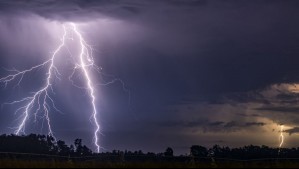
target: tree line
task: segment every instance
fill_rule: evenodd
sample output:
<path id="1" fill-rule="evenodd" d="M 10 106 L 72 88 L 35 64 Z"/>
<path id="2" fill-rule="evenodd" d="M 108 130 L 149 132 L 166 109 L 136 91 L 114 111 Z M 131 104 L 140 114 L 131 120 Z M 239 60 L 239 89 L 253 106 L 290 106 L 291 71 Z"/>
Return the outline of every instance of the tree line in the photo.
<path id="1" fill-rule="evenodd" d="M 69 146 L 64 141 L 56 140 L 52 137 L 43 135 L 31 134 L 26 136 L 6 135 L 0 135 L 0 152 L 21 153 L 43 154 L 52 155 L 75 157 L 100 156 L 98 155 L 125 156 L 140 156 L 152 158 L 157 158 L 161 157 L 165 158 L 174 157 L 174 150 L 169 147 L 162 153 L 155 153 L 151 152 L 145 153 L 140 150 L 132 152 L 133 151 L 124 151 L 114 150 L 111 152 L 99 153 L 101 154 L 93 153 L 87 146 L 82 144 L 82 139 L 76 139 L 73 144 Z M 207 148 L 199 145 L 194 145 L 190 147 L 190 153 L 188 154 L 179 156 L 179 157 L 198 158 L 220 158 L 237 159 L 246 160 L 250 159 L 273 158 L 299 158 L 299 148 L 273 148 L 266 146 L 256 146 L 252 145 L 236 148 L 223 147 L 216 145 L 211 148 Z"/>
<path id="2" fill-rule="evenodd" d="M 74 145 L 72 145 L 68 146 L 65 142 L 60 140 L 56 141 L 52 136 L 39 135 L 35 134 L 31 134 L 26 136 L 6 135 L 1 135 L 0 138 L 0 152 L 30 153 L 39 154 L 57 155 L 64 156 L 88 156 L 92 155 L 92 151 L 86 146 L 82 144 L 82 139 L 77 139 L 74 141 Z"/>

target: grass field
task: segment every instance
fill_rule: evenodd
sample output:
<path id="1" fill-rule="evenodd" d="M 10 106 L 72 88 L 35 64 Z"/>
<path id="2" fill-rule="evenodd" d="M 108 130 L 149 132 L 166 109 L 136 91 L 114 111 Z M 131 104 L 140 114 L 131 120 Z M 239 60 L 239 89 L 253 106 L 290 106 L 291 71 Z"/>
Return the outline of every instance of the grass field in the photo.
<path id="1" fill-rule="evenodd" d="M 170 162 L 108 162 L 86 161 L 80 162 L 52 160 L 34 160 L 2 159 L 0 162 L 0 168 L 59 168 L 183 168 L 181 167 L 188 168 L 299 168 L 299 161 L 264 161 L 242 162 L 238 162 L 224 161 L 211 163 L 205 162 L 188 163 Z"/>

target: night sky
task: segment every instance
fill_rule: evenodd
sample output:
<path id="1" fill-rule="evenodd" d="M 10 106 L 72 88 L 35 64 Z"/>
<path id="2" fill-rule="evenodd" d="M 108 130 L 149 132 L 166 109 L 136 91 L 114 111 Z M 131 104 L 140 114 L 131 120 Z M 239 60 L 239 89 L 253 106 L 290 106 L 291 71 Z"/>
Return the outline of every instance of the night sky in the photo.
<path id="1" fill-rule="evenodd" d="M 97 87 L 97 105 L 101 127 L 100 144 L 108 151 L 115 149 L 126 150 L 142 150 L 146 152 L 162 152 L 169 146 L 173 148 L 176 154 L 188 153 L 191 146 L 195 144 L 209 147 L 215 144 L 234 147 L 252 144 L 278 147 L 280 125 L 284 125 L 285 147 L 299 146 L 299 102 L 299 1 L 292 0 L 140 0 L 0 0 L 0 78 L 12 73 L 7 69 L 24 70 L 41 63 L 49 58 L 60 42 L 63 23 L 75 22 L 85 38 L 94 49 L 94 59 L 106 76 L 94 74 L 93 78 L 99 83 Z M 93 125 L 90 120 L 90 107 L 86 92 L 71 85 L 66 77 L 70 74 L 70 59 L 61 59 L 58 64 L 62 71 L 62 79 L 55 81 L 55 103 L 62 112 L 51 112 L 51 121 L 55 136 L 70 143 L 76 138 L 82 138 L 84 143 L 94 150 L 93 139 Z M 25 75 L 23 81 L 19 86 L 15 86 L 18 81 L 12 82 L 6 87 L 2 83 L 0 90 L 0 102 L 5 103 L 20 99 L 31 94 L 45 83 L 45 70 L 41 69 Z M 11 134 L 20 122 L 20 113 L 14 113 L 18 106 L 3 105 L 0 111 L 0 134 Z M 32 115 L 26 124 L 26 133 L 34 133 L 47 134 L 47 128 L 41 129 L 43 119 L 35 123 Z M 108 86 L 99 85 L 116 78 L 122 80 L 124 85 L 118 81 Z M 78 76 L 78 82 L 84 78 Z M 63 51 L 61 56 L 67 53 Z"/>

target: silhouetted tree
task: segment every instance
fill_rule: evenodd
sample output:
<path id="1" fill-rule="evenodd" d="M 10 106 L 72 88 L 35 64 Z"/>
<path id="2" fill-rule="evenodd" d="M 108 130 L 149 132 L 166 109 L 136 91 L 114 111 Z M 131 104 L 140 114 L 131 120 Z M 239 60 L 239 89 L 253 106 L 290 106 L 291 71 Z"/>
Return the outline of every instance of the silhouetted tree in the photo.
<path id="1" fill-rule="evenodd" d="M 168 147 L 164 153 L 143 153 L 141 150 L 132 152 L 133 151 L 127 151 L 123 152 L 118 150 L 114 150 L 113 152 L 108 152 L 97 154 L 93 154 L 91 150 L 87 146 L 83 145 L 81 139 L 76 139 L 73 145 L 68 146 L 65 142 L 60 140 L 56 142 L 54 138 L 50 136 L 39 135 L 35 134 L 31 134 L 26 136 L 6 135 L 0 135 L 0 152 L 32 153 L 39 154 L 46 154 L 66 156 L 75 156 L 84 157 L 89 156 L 102 157 L 98 159 L 116 160 L 123 159 L 137 161 L 141 161 L 154 160 L 159 161 L 168 160 L 173 161 L 171 160 L 185 161 L 197 158 L 191 158 L 186 156 L 181 156 L 173 158 L 164 158 L 167 157 L 173 157 L 173 152 L 172 148 Z M 213 157 L 210 159 L 222 158 L 241 159 L 245 159 L 276 158 L 299 158 L 299 148 L 272 148 L 265 146 L 256 146 L 252 145 L 236 148 L 223 147 L 216 145 L 209 149 L 197 145 L 193 145 L 190 149 L 190 155 L 194 157 Z M 0 158 L 4 158 L 1 154 Z M 106 157 L 101 155 L 108 155 Z"/>
<path id="2" fill-rule="evenodd" d="M 27 136 L 5 135 L 1 135 L 0 138 L 0 152 L 8 152 L 27 153 L 46 154 L 68 156 L 80 155 L 81 156 L 88 156 L 92 155 L 92 151 L 86 146 L 82 144 L 82 140 L 80 139 L 76 139 L 75 142 L 75 148 L 73 145 L 69 146 L 63 141 L 60 140 L 56 142 L 54 138 L 51 136 L 38 135 L 34 134 L 31 134 Z"/>
<path id="3" fill-rule="evenodd" d="M 83 147 L 82 143 L 82 139 L 76 139 L 74 143 L 75 145 L 76 151 L 76 155 L 83 156 L 87 156 L 92 155 L 92 152 L 88 147 L 84 145 Z"/>
<path id="4" fill-rule="evenodd" d="M 74 155 L 75 154 L 75 150 L 74 145 L 71 145 L 70 148 L 70 155 Z"/>
<path id="5" fill-rule="evenodd" d="M 74 143 L 77 156 L 78 155 L 83 155 L 83 148 L 82 143 L 82 139 L 76 139 Z"/>
<path id="6" fill-rule="evenodd" d="M 57 146 L 55 145 L 55 141 L 54 137 L 48 135 L 46 138 L 46 140 L 47 148 L 50 154 L 55 154 L 57 151 Z"/>
<path id="7" fill-rule="evenodd" d="M 60 141 L 60 139 L 57 143 L 59 155 L 66 156 L 70 155 L 71 153 L 70 148 L 66 145 L 64 141 Z"/>
<path id="8" fill-rule="evenodd" d="M 190 153 L 192 156 L 197 157 L 207 157 L 208 152 L 206 148 L 201 146 L 195 145 L 194 144 L 191 148 Z"/>
<path id="9" fill-rule="evenodd" d="M 86 146 L 84 145 L 82 148 L 82 154 L 80 154 L 84 156 L 88 156 L 92 155 L 92 151 Z"/>
<path id="10" fill-rule="evenodd" d="M 173 157 L 173 153 L 174 153 L 172 148 L 168 147 L 164 153 L 164 156 L 169 157 Z"/>

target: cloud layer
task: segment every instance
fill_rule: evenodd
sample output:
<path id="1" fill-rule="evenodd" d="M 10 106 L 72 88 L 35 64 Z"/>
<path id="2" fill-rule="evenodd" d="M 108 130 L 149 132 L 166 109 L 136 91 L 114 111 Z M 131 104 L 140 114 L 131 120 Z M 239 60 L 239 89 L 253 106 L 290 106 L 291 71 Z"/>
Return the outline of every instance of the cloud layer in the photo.
<path id="1" fill-rule="evenodd" d="M 100 104 L 104 135 L 102 144 L 109 149 L 120 148 L 154 150 L 160 150 L 167 146 L 181 147 L 193 144 L 203 144 L 207 145 L 220 142 L 230 145 L 259 144 L 278 145 L 275 141 L 278 137 L 279 124 L 287 126 L 285 132 L 291 135 L 287 146 L 296 146 L 299 122 L 298 109 L 298 57 L 299 25 L 297 21 L 299 2 L 278 0 L 241 1 L 170 0 L 172 1 L 156 0 L 47 0 L 42 1 L 34 0 L 1 0 L 0 5 L 0 66 L 7 68 L 15 67 L 22 69 L 36 64 L 45 59 L 57 44 L 61 30 L 61 23 L 69 21 L 83 24 L 79 26 L 87 40 L 96 47 L 95 58 L 104 71 L 124 80 L 132 95 L 129 107 L 127 94 L 122 91 L 122 86 L 118 84 L 107 87 L 101 87 Z M 83 122 L 83 112 L 86 105 L 66 106 L 72 104 L 72 94 L 76 90 L 62 88 L 60 92 L 62 97 L 68 92 L 67 99 L 60 98 L 60 103 L 67 115 L 55 115 L 57 122 L 57 134 L 70 140 L 79 135 L 88 141 L 90 128 L 80 126 L 90 126 L 90 122 Z M 8 101 L 25 93 L 29 93 L 42 82 L 28 80 L 22 86 L 20 93 L 1 90 L 0 102 Z M 9 132 L 8 126 L 13 126 L 12 110 L 6 107 L 1 113 L 0 124 L 1 132 Z M 74 113 L 76 118 L 67 125 L 64 121 L 71 118 Z M 7 71 L 1 71 L 0 76 L 6 75 Z M 39 79 L 40 75 L 37 73 L 34 79 Z M 75 97 L 80 101 L 80 93 Z"/>

